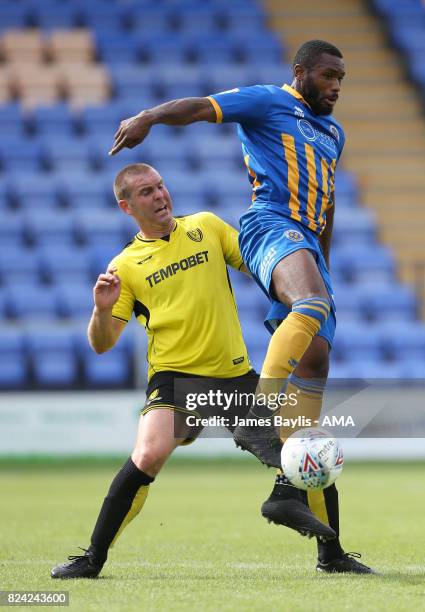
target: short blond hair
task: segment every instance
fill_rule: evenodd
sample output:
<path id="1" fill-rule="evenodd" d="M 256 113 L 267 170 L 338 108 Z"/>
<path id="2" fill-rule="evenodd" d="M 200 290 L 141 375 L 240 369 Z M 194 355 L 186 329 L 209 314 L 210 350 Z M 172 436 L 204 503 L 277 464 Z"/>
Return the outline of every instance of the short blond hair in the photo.
<path id="1" fill-rule="evenodd" d="M 156 172 L 156 169 L 148 164 L 142 163 L 135 163 L 124 167 L 115 177 L 113 188 L 115 197 L 118 203 L 121 200 L 128 200 L 131 196 L 130 187 L 128 183 L 128 178 L 132 176 L 142 175 L 152 170 Z"/>

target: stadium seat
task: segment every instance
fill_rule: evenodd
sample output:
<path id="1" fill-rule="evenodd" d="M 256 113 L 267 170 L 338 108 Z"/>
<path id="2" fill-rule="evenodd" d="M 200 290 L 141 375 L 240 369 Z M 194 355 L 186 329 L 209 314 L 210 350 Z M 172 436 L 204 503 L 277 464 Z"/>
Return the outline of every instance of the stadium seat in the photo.
<path id="1" fill-rule="evenodd" d="M 1 10 L 0 30 L 0 34 L 12 29 L 18 30 L 22 28 L 26 28 L 29 24 L 30 20 L 30 13 L 28 5 L 21 3 L 10 2 L 6 3 L 2 3 Z"/>
<path id="2" fill-rule="evenodd" d="M 381 327 L 368 324 L 366 334 L 364 325 L 351 324 L 347 324 L 338 326 L 338 331 L 335 336 L 334 344 L 333 348 L 335 359 L 347 361 L 366 359 L 371 360 L 373 359 L 378 360 L 384 357 L 385 337 Z"/>
<path id="3" fill-rule="evenodd" d="M 108 182 L 104 176 L 89 172 L 87 173 L 64 175 L 58 178 L 58 181 L 62 196 L 66 201 L 68 205 L 74 209 L 87 210 L 95 209 L 99 210 L 106 207 L 109 201 L 108 194 Z"/>
<path id="4" fill-rule="evenodd" d="M 88 321 L 93 309 L 92 285 L 88 283 L 78 285 L 75 283 L 64 283 L 57 286 L 58 302 L 59 311 L 63 317 L 71 319 L 78 319 L 82 318 Z"/>
<path id="5" fill-rule="evenodd" d="M 367 359 L 363 356 L 358 359 L 347 362 L 347 369 L 350 368 L 349 372 L 350 374 L 349 378 L 355 379 L 355 378 L 378 381 L 384 379 L 392 379 L 392 381 L 404 378 L 404 373 L 405 369 L 401 362 L 391 362 L 383 360 Z"/>
<path id="6" fill-rule="evenodd" d="M 373 213 L 369 210 L 361 207 L 343 208 L 339 209 L 339 201 L 338 203 L 338 212 L 335 216 L 334 222 L 333 241 L 333 246 L 346 244 L 347 236 L 347 231 L 349 231 L 350 241 L 357 246 L 362 245 L 367 246 L 376 242 L 376 222 Z"/>
<path id="7" fill-rule="evenodd" d="M 414 320 L 417 316 L 417 310 L 418 306 L 416 296 L 413 290 L 409 287 L 394 283 L 388 290 L 382 289 L 378 291 L 372 286 L 369 291 L 364 284 L 364 307 L 369 318 L 381 321 Z"/>
<path id="8" fill-rule="evenodd" d="M 76 228 L 81 241 L 90 247 L 104 244 L 117 243 L 121 243 L 124 245 L 125 238 L 122 224 L 123 212 L 116 210 L 106 213 L 101 216 L 91 211 L 82 211 L 76 223 Z"/>
<path id="9" fill-rule="evenodd" d="M 109 137 L 111 142 L 114 134 L 118 128 L 121 121 L 129 116 L 122 104 L 113 104 L 89 106 L 81 110 L 78 119 L 78 123 L 81 130 L 92 138 L 98 136 L 105 137 Z"/>
<path id="10" fill-rule="evenodd" d="M 95 49 L 93 36 L 91 31 L 86 29 L 78 29 L 66 30 L 54 30 L 50 35 L 46 43 L 48 56 L 50 60 L 57 62 L 69 62 L 70 56 L 75 63 L 87 63 L 93 61 L 95 54 Z"/>
<path id="11" fill-rule="evenodd" d="M 410 321 L 399 322 L 395 325 L 390 321 L 382 323 L 382 328 L 385 335 L 385 340 L 384 342 L 386 350 L 390 357 L 395 360 L 410 361 L 417 360 L 425 362 L 425 327 L 423 323 L 415 321 L 409 322 Z"/>
<path id="12" fill-rule="evenodd" d="M 19 246 L 15 244 L 10 245 L 6 243 L 1 242 L 0 249 L 0 277 L 2 282 L 8 284 L 11 282 L 32 282 L 38 282 L 39 278 L 40 268 L 36 250 L 31 248 Z"/>
<path id="13" fill-rule="evenodd" d="M 29 174 L 26 172 L 19 174 L 15 172 L 14 174 L 9 174 L 10 180 L 9 184 L 10 196 L 16 206 L 23 209 L 31 209 L 40 210 L 53 209 L 59 205 L 60 201 L 58 195 L 58 186 L 54 177 L 44 176 L 41 174 Z"/>
<path id="14" fill-rule="evenodd" d="M 115 347 L 112 351 L 101 355 L 97 355 L 91 352 L 87 352 L 83 357 L 83 367 L 86 380 L 88 385 L 92 387 L 110 387 L 125 386 L 129 382 L 130 374 L 129 357 L 125 350 Z"/>
<path id="15" fill-rule="evenodd" d="M 20 285 L 13 285 L 9 287 L 8 294 L 8 306 L 12 317 L 16 319 L 27 320 L 39 320 L 41 319 L 50 321 L 58 317 L 60 313 L 59 308 L 57 292 L 55 288 L 38 285 L 22 284 Z"/>
<path id="16" fill-rule="evenodd" d="M 33 362 L 33 368 L 34 378 L 37 385 L 42 388 L 68 388 L 73 386 L 76 382 L 78 378 L 78 365 L 74 353 L 70 351 L 49 351 L 48 353 L 42 354 L 38 354 Z"/>
<path id="17" fill-rule="evenodd" d="M 124 36 L 122 32 L 109 31 L 101 32 L 97 31 L 95 40 L 97 53 L 100 60 L 106 63 L 137 63 L 140 59 L 140 52 L 142 45 L 142 38 L 137 32 L 127 32 Z"/>
<path id="18" fill-rule="evenodd" d="M 1 246 L 0 253 L 7 258 L 7 252 L 3 253 L 3 249 L 12 248 L 19 248 L 23 246 L 25 241 L 24 220 L 18 212 L 8 212 L 2 214 L 0 226 L 0 242 Z"/>
<path id="19" fill-rule="evenodd" d="M 72 246 L 76 247 L 75 216 L 74 211 L 56 211 L 54 215 L 50 211 L 42 210 L 44 211 L 29 210 L 22 219 L 21 223 L 29 240 L 38 247 L 48 246 L 56 248 L 60 246 L 70 247 Z"/>
<path id="20" fill-rule="evenodd" d="M 29 382 L 29 376 L 26 357 L 23 355 L 25 354 L 12 352 L 13 353 L 1 352 L 0 355 L 0 390 L 23 389 Z"/>
<path id="21" fill-rule="evenodd" d="M 380 279 L 385 278 L 393 278 L 394 272 L 394 259 L 391 250 L 387 247 L 374 244 L 368 245 L 356 245 L 355 252 L 355 256 L 353 256 L 353 246 L 336 246 L 331 253 L 331 269 L 338 271 L 340 277 L 350 281 L 360 282 L 366 279 L 371 280 L 375 277 Z"/>
<path id="22" fill-rule="evenodd" d="M 39 141 L 27 141 L 24 148 L 22 145 L 22 139 L 14 141 L 9 139 L 4 142 L 0 142 L 0 166 L 3 171 L 7 171 L 21 173 L 36 173 L 43 170 L 45 156 L 43 147 Z"/>
<path id="23" fill-rule="evenodd" d="M 40 329 L 26 331 L 25 338 L 29 353 L 32 357 L 31 361 L 35 380 L 38 385 L 42 387 L 68 387 L 76 383 L 78 372 L 78 364 L 74 348 L 73 332 L 67 329 L 52 329 L 50 326 Z"/>
<path id="24" fill-rule="evenodd" d="M 74 275 L 79 278 L 86 276 L 88 283 L 90 276 L 90 264 L 88 256 L 88 251 L 82 247 L 76 248 L 76 245 L 52 244 L 44 244 L 38 248 L 39 260 L 45 280 L 55 283 L 60 279 L 69 278 L 69 284 L 73 285 L 72 280 Z"/>
<path id="25" fill-rule="evenodd" d="M 44 31 L 56 29 L 71 29 L 78 24 L 79 12 L 78 8 L 75 4 L 71 3 L 39 2 L 33 2 L 31 8 L 31 19 L 32 25 Z"/>
<path id="26" fill-rule="evenodd" d="M 28 120 L 31 127 L 37 134 L 43 138 L 49 138 L 54 141 L 59 138 L 63 140 L 66 138 L 69 140 L 75 138 L 76 132 L 75 116 L 68 105 L 63 102 L 58 104 L 43 106 L 39 106 L 35 108 L 29 113 Z"/>
<path id="27" fill-rule="evenodd" d="M 64 172 L 82 174 L 90 170 L 93 164 L 91 151 L 88 145 L 88 140 L 81 138 L 62 136 L 62 132 L 58 131 L 61 135 L 54 137 L 53 133 L 47 138 L 41 138 L 42 147 L 44 156 L 44 163 L 48 169 L 59 173 Z"/>
<path id="28" fill-rule="evenodd" d="M 12 105 L 8 103 L 0 106 L 0 128 L 2 135 L 2 141 L 4 145 L 8 140 L 15 142 L 20 139 L 22 140 L 26 140 L 30 138 L 30 134 L 28 132 L 29 128 L 25 117 L 23 114 L 15 119 L 10 113 L 3 114 L 1 110 L 6 107 L 10 107 Z"/>
<path id="29" fill-rule="evenodd" d="M 101 244 L 103 245 L 96 244 L 91 247 L 89 245 L 88 250 L 90 254 L 90 260 L 92 275 L 95 278 L 106 270 L 108 265 L 112 259 L 122 251 L 126 243 L 120 242 L 111 243 L 113 242 Z"/>

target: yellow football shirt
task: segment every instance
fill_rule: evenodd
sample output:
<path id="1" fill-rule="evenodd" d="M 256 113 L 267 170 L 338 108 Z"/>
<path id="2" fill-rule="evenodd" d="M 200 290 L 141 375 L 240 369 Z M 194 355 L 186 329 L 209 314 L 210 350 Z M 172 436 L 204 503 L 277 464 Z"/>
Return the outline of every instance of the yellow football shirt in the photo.
<path id="1" fill-rule="evenodd" d="M 239 249 L 237 231 L 212 213 L 204 212 L 175 219 L 175 228 L 167 239 L 146 240 L 138 233 L 131 243 L 110 263 L 116 267 L 121 281 L 121 294 L 111 313 L 115 318 L 128 321 L 134 313 L 139 323 L 145 327 L 148 339 L 148 379 L 157 371 L 175 371 L 213 377 L 226 378 L 243 375 L 251 369 L 247 352 L 243 339 L 235 301 L 227 270 L 227 264 L 239 270 L 243 264 Z"/>

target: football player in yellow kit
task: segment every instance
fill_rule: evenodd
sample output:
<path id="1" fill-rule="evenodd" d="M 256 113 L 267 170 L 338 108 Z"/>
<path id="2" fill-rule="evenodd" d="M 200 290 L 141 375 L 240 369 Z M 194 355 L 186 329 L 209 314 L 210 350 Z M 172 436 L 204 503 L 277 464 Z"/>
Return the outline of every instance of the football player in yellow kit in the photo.
<path id="1" fill-rule="evenodd" d="M 94 308 L 88 329 L 89 342 L 96 353 L 101 354 L 114 346 L 132 314 L 145 329 L 148 337 L 148 382 L 146 403 L 141 412 L 136 442 L 133 452 L 113 481 L 100 511 L 91 539 L 91 543 L 84 555 L 70 557 L 69 561 L 54 568 L 51 573 L 52 578 L 70 578 L 97 577 L 106 561 L 108 550 L 125 527 L 140 511 L 146 499 L 149 487 L 173 450 L 182 443 L 188 443 L 198 435 L 202 427 L 190 426 L 198 412 L 188 412 L 183 401 L 176 400 L 174 381 L 215 380 L 214 388 L 229 394 L 236 391 L 253 394 L 259 378 L 251 367 L 243 338 L 234 297 L 227 271 L 227 264 L 238 270 L 245 271 L 238 245 L 238 232 L 212 213 L 204 212 L 177 218 L 173 216 L 170 195 L 159 173 L 147 164 L 134 164 L 121 170 L 115 179 L 114 191 L 121 210 L 134 218 L 141 230 L 98 278 L 94 288 Z M 233 431 L 234 416 L 229 411 L 228 428 Z M 189 425 L 188 414 L 193 418 Z"/>

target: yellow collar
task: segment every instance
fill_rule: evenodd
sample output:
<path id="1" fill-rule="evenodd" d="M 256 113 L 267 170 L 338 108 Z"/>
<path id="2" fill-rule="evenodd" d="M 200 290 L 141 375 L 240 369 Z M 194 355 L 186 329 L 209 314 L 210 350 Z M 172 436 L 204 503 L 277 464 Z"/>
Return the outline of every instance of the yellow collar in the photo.
<path id="1" fill-rule="evenodd" d="M 307 103 L 303 97 L 297 90 L 290 86 L 286 84 L 282 85 L 282 89 L 301 101 L 305 104 L 310 108 L 310 105 Z"/>

